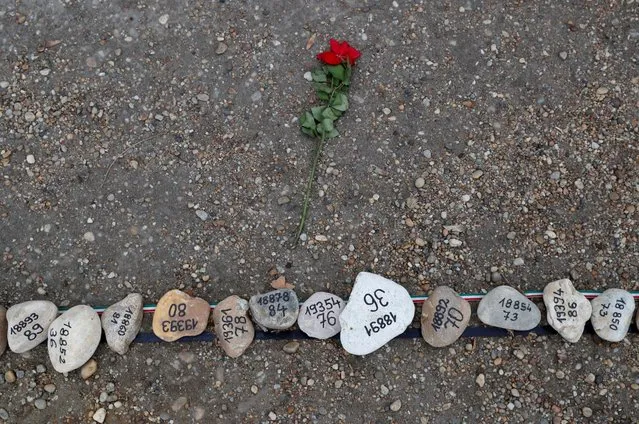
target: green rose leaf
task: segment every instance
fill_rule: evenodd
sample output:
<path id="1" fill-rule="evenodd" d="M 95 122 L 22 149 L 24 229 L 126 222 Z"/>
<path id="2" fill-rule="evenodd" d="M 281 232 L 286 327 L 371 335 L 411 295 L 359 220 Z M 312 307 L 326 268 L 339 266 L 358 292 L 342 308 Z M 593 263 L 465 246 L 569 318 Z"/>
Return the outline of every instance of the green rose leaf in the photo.
<path id="1" fill-rule="evenodd" d="M 328 84 L 324 83 L 320 83 L 317 82 L 313 83 L 313 86 L 319 94 L 319 92 L 321 92 L 329 94 L 329 96 L 332 91 L 332 89 Z"/>
<path id="2" fill-rule="evenodd" d="M 313 116 L 310 112 L 305 112 L 300 118 L 300 124 L 303 130 L 304 129 L 315 130 L 316 126 L 316 124 L 315 120 Z"/>
<path id="3" fill-rule="evenodd" d="M 327 76 L 326 72 L 322 69 L 316 69 L 311 72 L 312 80 L 315 82 L 322 83 L 327 81 Z"/>
<path id="4" fill-rule="evenodd" d="M 339 64 L 341 65 L 327 66 L 326 67 L 326 68 L 332 76 L 334 78 L 340 81 L 344 81 L 346 76 L 346 71 L 343 65 Z"/>
<path id="5" fill-rule="evenodd" d="M 339 111 L 343 112 L 347 110 L 349 106 L 348 101 L 348 99 L 346 95 L 338 92 L 334 96 L 331 102 L 330 106 L 335 109 Z"/>
<path id="6" fill-rule="evenodd" d="M 321 121 L 321 125 L 324 133 L 329 133 L 334 130 L 333 121 L 330 119 L 324 119 Z"/>
<path id="7" fill-rule="evenodd" d="M 312 115 L 316 121 L 321 122 L 324 118 L 322 114 L 325 108 L 327 107 L 322 106 L 319 106 L 311 108 L 311 111 Z"/>
<path id="8" fill-rule="evenodd" d="M 331 119 L 329 120 L 334 121 L 340 116 L 335 113 L 335 110 L 330 107 L 326 107 L 321 113 L 322 119 Z"/>
<path id="9" fill-rule="evenodd" d="M 316 131 L 311 129 L 302 127 L 301 130 L 303 133 L 312 137 L 316 137 L 317 135 Z"/>

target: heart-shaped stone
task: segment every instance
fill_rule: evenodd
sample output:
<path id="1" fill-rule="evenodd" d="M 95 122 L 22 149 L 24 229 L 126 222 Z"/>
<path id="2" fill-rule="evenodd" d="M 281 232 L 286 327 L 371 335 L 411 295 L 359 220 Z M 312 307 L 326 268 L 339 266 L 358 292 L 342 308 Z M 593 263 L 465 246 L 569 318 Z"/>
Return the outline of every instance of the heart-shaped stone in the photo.
<path id="1" fill-rule="evenodd" d="M 415 308 L 412 300 L 407 290 L 397 283 L 378 275 L 366 272 L 360 272 L 357 277 L 347 304 L 339 318 L 341 329 L 340 338 L 342 345 L 347 352 L 356 355 L 365 355 L 373 352 L 381 347 L 394 338 L 403 333 L 413 320 Z"/>
<path id="2" fill-rule="evenodd" d="M 309 336 L 318 339 L 326 339 L 332 337 L 341 331 L 341 327 L 339 323 L 339 317 L 346 305 L 346 302 L 338 296 L 330 293 L 322 292 L 316 292 L 302 304 L 297 322 L 300 329 Z"/>
<path id="3" fill-rule="evenodd" d="M 9 348 L 16 353 L 23 353 L 32 349 L 47 339 L 47 332 L 49 327 L 58 315 L 58 309 L 56 305 L 49 301 L 35 300 L 25 302 L 12 306 L 7 312 L 7 316 L 9 331 L 8 338 Z"/>
<path id="4" fill-rule="evenodd" d="M 48 350 L 49 356 L 55 370 L 61 373 L 70 372 L 83 366 L 94 354 L 99 344 L 101 337 L 101 331 L 100 318 L 92 307 L 85 305 L 78 305 L 65 312 L 52 322 L 48 330 Z"/>
<path id="5" fill-rule="evenodd" d="M 591 304 L 584 295 L 577 291 L 569 279 L 561 279 L 547 284 L 543 292 L 543 298 L 547 311 L 547 321 L 563 338 L 572 343 L 576 343 L 580 338 L 583 333 L 586 322 L 590 319 L 592 311 Z"/>
<path id="6" fill-rule="evenodd" d="M 541 319 L 541 314 L 539 308 L 530 300 L 517 290 L 509 286 L 503 285 L 493 289 L 484 296 L 478 305 L 477 314 L 480 320 L 486 324 L 495 327 L 518 331 L 526 331 L 530 330 L 538 325 Z"/>
<path id="7" fill-rule="evenodd" d="M 597 335 L 603 339 L 612 342 L 618 342 L 624 339 L 628 331 L 633 318 L 635 307 L 635 303 L 632 294 L 624 290 L 613 288 L 605 291 L 600 295 L 591 301 L 592 310 L 591 323 Z"/>
<path id="8" fill-rule="evenodd" d="M 143 299 L 141 294 L 133 293 L 106 309 L 101 317 L 102 327 L 104 331 L 108 346 L 118 354 L 123 355 L 129 350 L 129 346 L 138 334 L 141 326 L 143 315 Z"/>
<path id="9" fill-rule="evenodd" d="M 470 304 L 453 290 L 446 286 L 439 286 L 432 293 L 424 303 L 422 307 L 421 324 L 421 330 L 422 336 L 427 343 L 434 347 L 442 347 L 447 346 L 455 342 L 461 336 L 468 325 L 471 315 L 471 308 Z"/>
<path id="10" fill-rule="evenodd" d="M 195 336 L 204 332 L 207 326 L 210 313 L 210 305 L 203 299 L 191 296 L 179 290 L 172 290 L 164 294 L 157 305 L 153 318 L 153 331 L 157 337 L 165 341 L 172 342 L 186 336 Z"/>
<path id="11" fill-rule="evenodd" d="M 254 327 L 248 315 L 249 308 L 248 301 L 235 295 L 232 295 L 219 302 L 213 311 L 213 319 L 218 342 L 228 356 L 234 358 L 241 356 L 251 344 L 254 338 Z"/>

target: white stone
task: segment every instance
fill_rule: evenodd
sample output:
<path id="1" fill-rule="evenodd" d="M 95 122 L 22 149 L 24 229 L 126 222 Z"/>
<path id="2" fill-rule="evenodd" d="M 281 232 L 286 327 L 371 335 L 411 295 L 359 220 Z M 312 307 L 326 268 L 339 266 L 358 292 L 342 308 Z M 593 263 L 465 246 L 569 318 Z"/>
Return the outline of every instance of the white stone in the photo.
<path id="1" fill-rule="evenodd" d="M 93 355 L 99 344 L 102 330 L 99 317 L 92 307 L 85 305 L 78 305 L 65 312 L 50 325 L 48 333 L 48 347 L 49 357 L 55 370 L 61 373 L 70 372 L 83 366 Z"/>
<path id="2" fill-rule="evenodd" d="M 30 154 L 26 156 L 26 160 L 28 164 L 35 164 L 35 159 L 34 155 Z"/>
<path id="3" fill-rule="evenodd" d="M 165 25 L 167 24 L 169 19 L 169 15 L 168 14 L 164 14 L 160 16 L 158 20 L 161 25 Z"/>
<path id="4" fill-rule="evenodd" d="M 100 423 L 100 424 L 104 423 L 107 414 L 105 408 L 99 408 L 93 415 L 92 417 L 94 421 Z"/>
<path id="5" fill-rule="evenodd" d="M 596 333 L 602 339 L 612 342 L 618 342 L 624 339 L 628 331 L 632 321 L 635 308 L 635 304 L 633 296 L 625 290 L 613 288 L 605 291 L 600 295 L 591 301 L 592 311 L 591 322 Z"/>
<path id="6" fill-rule="evenodd" d="M 114 351 L 123 356 L 129 350 L 129 346 L 139 332 L 143 316 L 143 299 L 141 294 L 133 293 L 106 309 L 101 317 L 102 326 L 108 346 Z"/>
<path id="7" fill-rule="evenodd" d="M 394 338 L 403 333 L 411 323 L 414 317 L 415 307 L 407 290 L 397 283 L 378 275 L 366 272 L 360 272 L 357 277 L 348 302 L 339 319 L 341 327 L 340 337 L 342 345 L 347 352 L 356 355 L 365 355 L 375 351 Z"/>
<path id="8" fill-rule="evenodd" d="M 339 322 L 339 317 L 346 305 L 346 302 L 338 296 L 330 293 L 322 292 L 316 292 L 302 304 L 297 323 L 300 330 L 307 334 L 308 336 L 319 339 L 326 339 L 332 337 L 340 332 L 341 328 Z"/>
<path id="9" fill-rule="evenodd" d="M 56 318 L 58 314 L 58 309 L 56 305 L 49 301 L 35 300 L 21 303 L 13 306 L 7 311 L 8 331 L 8 343 L 11 351 L 18 353 L 23 353 L 32 349 L 47 339 L 48 329 L 50 325 Z"/>
<path id="10" fill-rule="evenodd" d="M 480 320 L 485 324 L 495 327 L 518 331 L 526 331 L 530 330 L 538 325 L 541 319 L 541 314 L 539 309 L 536 305 L 517 290 L 509 286 L 503 285 L 493 289 L 484 296 L 478 305 L 477 314 Z"/>
<path id="11" fill-rule="evenodd" d="M 547 311 L 547 321 L 563 338 L 572 343 L 576 343 L 580 338 L 583 333 L 586 322 L 590 319 L 592 311 L 591 305 L 584 295 L 578 292 L 569 279 L 562 279 L 547 284 L 543 293 L 543 298 Z"/>

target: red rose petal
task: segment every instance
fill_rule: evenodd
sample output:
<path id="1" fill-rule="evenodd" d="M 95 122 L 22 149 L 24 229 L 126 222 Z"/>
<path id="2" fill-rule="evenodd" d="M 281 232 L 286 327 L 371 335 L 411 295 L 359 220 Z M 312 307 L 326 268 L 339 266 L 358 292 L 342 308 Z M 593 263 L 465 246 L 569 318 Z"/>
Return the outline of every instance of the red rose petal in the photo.
<path id="1" fill-rule="evenodd" d="M 317 55 L 317 59 L 328 65 L 337 65 L 341 64 L 342 60 L 340 57 L 331 51 L 326 51 L 328 52 L 323 52 Z"/>

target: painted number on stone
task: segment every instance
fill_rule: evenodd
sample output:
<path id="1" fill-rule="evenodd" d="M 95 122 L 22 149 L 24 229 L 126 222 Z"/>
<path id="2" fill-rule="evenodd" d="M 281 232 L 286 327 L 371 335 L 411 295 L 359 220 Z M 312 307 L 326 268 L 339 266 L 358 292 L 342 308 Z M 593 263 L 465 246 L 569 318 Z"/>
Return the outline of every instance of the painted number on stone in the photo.
<path id="1" fill-rule="evenodd" d="M 559 290 L 552 292 L 555 296 L 553 297 L 554 309 L 557 319 L 560 323 L 566 320 L 566 316 L 573 318 L 577 317 L 577 302 L 568 303 L 561 297 L 564 293 L 561 287 Z"/>
<path id="2" fill-rule="evenodd" d="M 129 306 L 123 315 L 117 312 L 114 312 L 110 321 L 112 323 L 116 325 L 120 324 L 117 333 L 120 336 L 125 336 L 125 335 L 130 324 L 133 313 Z M 121 318 L 122 316 L 122 321 L 117 321 Z"/>
<path id="3" fill-rule="evenodd" d="M 369 293 L 365 294 L 363 299 L 365 304 L 372 307 L 374 306 L 375 309 L 370 309 L 370 312 L 377 312 L 380 307 L 384 307 L 388 306 L 388 302 L 384 301 L 382 294 L 385 294 L 385 291 L 381 289 L 376 289 L 372 295 Z"/>
<path id="4" fill-rule="evenodd" d="M 502 298 L 498 303 L 503 307 L 504 319 L 506 321 L 516 321 L 519 317 L 518 311 L 526 311 L 531 312 L 532 308 L 530 304 L 526 302 L 521 302 L 517 300 L 514 301 L 510 298 Z"/>
<path id="5" fill-rule="evenodd" d="M 335 307 L 339 308 L 341 305 L 340 301 L 332 297 L 324 299 L 324 301 L 319 301 L 310 305 L 305 305 L 304 315 L 315 316 L 324 329 L 327 323 L 330 327 L 336 325 L 337 319 L 335 316 Z"/>
<path id="6" fill-rule="evenodd" d="M 278 312 L 281 312 L 282 316 L 286 315 L 287 308 L 282 305 L 280 301 L 288 302 L 290 300 L 290 296 L 289 292 L 277 292 L 271 294 L 260 297 L 257 303 L 264 306 L 268 305 L 269 315 L 272 316 L 276 316 Z M 274 304 L 277 303 L 277 306 Z"/>
<path id="7" fill-rule="evenodd" d="M 67 321 L 60 330 L 59 335 L 58 342 L 54 338 L 59 334 L 52 328 L 49 333 L 50 348 L 59 348 L 59 363 L 63 364 L 66 362 L 65 358 L 67 353 L 66 348 L 68 344 L 66 339 L 69 335 L 69 329 L 71 329 L 71 324 Z"/>
<path id="8" fill-rule="evenodd" d="M 31 341 L 44 331 L 44 328 L 39 324 L 35 322 L 39 317 L 35 312 L 21 320 L 18 324 L 11 327 L 10 334 L 14 335 L 18 334 L 25 330 L 22 336 L 26 337 L 26 338 Z M 32 328 L 24 330 L 29 326 L 30 324 Z"/>
<path id="9" fill-rule="evenodd" d="M 224 340 L 229 343 L 234 337 L 238 337 L 242 334 L 248 332 L 245 327 L 247 320 L 244 316 L 233 317 L 227 314 L 232 309 L 228 309 L 222 310 L 222 327 Z"/>
<path id="10" fill-rule="evenodd" d="M 373 333 L 377 333 L 381 330 L 391 325 L 396 322 L 397 318 L 395 314 L 391 312 L 386 314 L 374 321 L 372 321 L 367 325 L 365 325 L 365 329 L 368 336 L 370 337 Z"/>
<path id="11" fill-rule="evenodd" d="M 180 332 L 193 330 L 197 325 L 198 321 L 193 318 L 189 319 L 176 319 L 169 321 L 166 320 L 162 322 L 162 332 Z M 174 318 L 177 316 L 179 318 L 186 316 L 187 305 L 183 303 L 179 304 L 171 304 L 169 308 L 168 313 L 169 317 Z"/>
<path id="12" fill-rule="evenodd" d="M 612 310 L 612 318 L 609 327 L 611 330 L 616 331 L 618 330 L 618 326 L 620 322 L 620 318 L 622 317 L 622 313 L 617 311 Z M 622 310 L 626 307 L 625 301 L 622 297 L 616 300 L 615 305 L 613 309 Z M 606 304 L 602 304 L 602 308 L 599 313 L 601 317 L 605 317 L 609 315 L 608 314 L 610 307 L 610 303 Z"/>
<path id="13" fill-rule="evenodd" d="M 453 307 L 449 308 L 448 305 L 451 301 L 448 299 L 443 299 L 442 297 L 439 301 L 435 309 L 435 312 L 433 318 L 432 327 L 436 332 L 440 330 L 443 323 L 444 329 L 447 329 L 449 324 L 459 329 L 458 322 L 463 322 L 463 313 L 458 309 Z"/>

